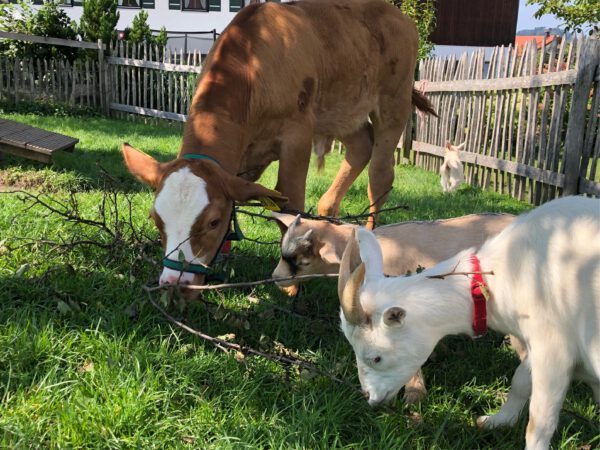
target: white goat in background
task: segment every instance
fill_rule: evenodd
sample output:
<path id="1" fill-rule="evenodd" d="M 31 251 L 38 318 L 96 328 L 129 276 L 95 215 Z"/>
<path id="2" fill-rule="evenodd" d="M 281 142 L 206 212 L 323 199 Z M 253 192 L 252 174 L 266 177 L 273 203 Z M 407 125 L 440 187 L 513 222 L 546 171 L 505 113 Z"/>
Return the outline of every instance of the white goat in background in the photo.
<path id="1" fill-rule="evenodd" d="M 441 184 L 442 188 L 445 193 L 450 193 L 456 191 L 464 180 L 464 170 L 463 165 L 460 159 L 460 153 L 464 148 L 466 141 L 458 146 L 454 146 L 447 142 L 445 148 L 444 160 L 440 168 Z"/>
<path id="2" fill-rule="evenodd" d="M 381 250 L 373 234 L 363 229 L 358 230 L 359 257 L 356 240 L 351 240 L 342 258 L 338 290 L 340 296 L 342 330 L 355 351 L 360 382 L 371 406 L 392 400 L 407 381 L 425 361 L 441 338 L 453 334 L 474 335 L 472 318 L 474 313 L 470 278 L 474 271 L 471 260 L 473 253 L 478 258 L 487 288 L 487 324 L 501 333 L 515 335 L 525 346 L 528 353 L 514 374 L 508 399 L 496 415 L 479 417 L 477 424 L 485 428 L 513 425 L 529 399 L 529 419 L 526 435 L 527 450 L 547 449 L 558 422 L 559 412 L 572 377 L 591 385 L 595 400 L 600 404 L 600 200 L 581 197 L 567 197 L 552 201 L 520 217 L 497 236 L 491 239 L 477 252 L 467 250 L 415 276 L 384 278 Z"/>

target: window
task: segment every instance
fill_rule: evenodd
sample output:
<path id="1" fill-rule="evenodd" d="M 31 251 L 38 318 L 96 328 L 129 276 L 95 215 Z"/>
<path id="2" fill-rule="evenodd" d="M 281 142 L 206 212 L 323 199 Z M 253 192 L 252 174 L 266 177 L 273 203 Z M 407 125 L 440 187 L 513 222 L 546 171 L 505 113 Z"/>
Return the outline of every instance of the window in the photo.
<path id="1" fill-rule="evenodd" d="M 73 6 L 73 0 L 59 0 L 59 2 L 58 2 L 60 6 L 65 6 L 69 7 Z"/>
<path id="2" fill-rule="evenodd" d="M 183 0 L 183 9 L 186 10 L 207 11 L 208 11 L 208 0 Z"/>
<path id="3" fill-rule="evenodd" d="M 119 7 L 132 8 L 141 8 L 141 0 L 118 0 L 118 5 Z"/>

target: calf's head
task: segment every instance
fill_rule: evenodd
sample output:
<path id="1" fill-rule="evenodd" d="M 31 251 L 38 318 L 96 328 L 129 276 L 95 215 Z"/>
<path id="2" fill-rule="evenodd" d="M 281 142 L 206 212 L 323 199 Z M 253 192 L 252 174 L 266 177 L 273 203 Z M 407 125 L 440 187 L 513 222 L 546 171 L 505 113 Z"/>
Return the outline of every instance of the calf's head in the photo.
<path id="1" fill-rule="evenodd" d="M 418 321 L 411 320 L 410 313 L 398 301 L 398 292 L 390 288 L 388 281 L 384 276 L 382 270 L 381 250 L 374 235 L 369 231 L 361 229 L 357 234 L 361 247 L 353 235 L 343 254 L 338 281 L 338 292 L 341 308 L 341 327 L 355 353 L 359 378 L 362 389 L 371 406 L 376 406 L 393 400 L 402 387 L 409 381 L 426 359 L 435 344 L 420 328 Z"/>
<path id="2" fill-rule="evenodd" d="M 155 198 L 150 214 L 160 233 L 165 257 L 176 262 L 186 261 L 180 270 L 164 266 L 160 279 L 160 284 L 204 284 L 205 273 L 197 273 L 185 269 L 191 265 L 207 266 L 212 262 L 229 230 L 234 201 L 245 201 L 260 197 L 268 197 L 276 201 L 286 201 L 285 197 L 258 184 L 247 181 L 226 172 L 215 161 L 178 159 L 165 163 L 160 163 L 150 156 L 124 143 L 122 151 L 127 168 L 136 178 L 155 189 Z M 188 297 L 194 295 L 188 292 Z"/>
<path id="3" fill-rule="evenodd" d="M 335 225 L 322 221 L 302 219 L 300 215 L 294 215 L 279 213 L 270 213 L 278 222 L 283 232 L 283 236 L 281 244 L 281 256 L 277 266 L 272 274 L 273 278 L 285 278 L 300 275 L 337 273 L 339 262 L 339 258 L 335 249 L 335 243 L 330 241 L 331 233 L 326 233 L 325 228 Z M 293 280 L 277 282 L 278 286 L 283 287 L 289 286 L 295 282 Z"/>

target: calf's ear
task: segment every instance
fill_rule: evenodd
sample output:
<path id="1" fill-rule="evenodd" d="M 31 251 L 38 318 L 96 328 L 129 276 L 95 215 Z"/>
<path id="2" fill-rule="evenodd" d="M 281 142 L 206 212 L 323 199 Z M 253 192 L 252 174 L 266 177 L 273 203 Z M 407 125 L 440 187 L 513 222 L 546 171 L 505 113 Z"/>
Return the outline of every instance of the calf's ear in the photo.
<path id="1" fill-rule="evenodd" d="M 406 315 L 406 311 L 400 307 L 390 307 L 384 311 L 383 316 L 383 320 L 385 325 L 389 327 L 397 327 L 402 325 L 404 321 Z"/>
<path id="2" fill-rule="evenodd" d="M 139 180 L 155 189 L 157 188 L 164 173 L 163 165 L 150 156 L 136 149 L 127 143 L 123 143 L 121 148 L 125 164 L 130 173 L 136 177 Z"/>

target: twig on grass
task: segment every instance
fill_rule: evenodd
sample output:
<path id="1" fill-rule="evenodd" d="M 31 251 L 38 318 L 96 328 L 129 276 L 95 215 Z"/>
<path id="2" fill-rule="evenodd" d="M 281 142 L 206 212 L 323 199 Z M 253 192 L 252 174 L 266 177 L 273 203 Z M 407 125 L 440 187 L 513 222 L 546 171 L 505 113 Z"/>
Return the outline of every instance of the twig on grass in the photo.
<path id="1" fill-rule="evenodd" d="M 197 336 L 210 343 L 228 355 L 231 349 L 244 355 L 252 355 L 261 357 L 268 360 L 292 366 L 296 366 L 325 377 L 356 390 L 356 388 L 349 383 L 331 374 L 320 369 L 308 362 L 298 358 L 268 353 L 260 351 L 248 346 L 244 346 L 211 336 L 196 329 L 192 328 L 171 316 L 168 312 L 155 302 L 152 296 L 153 289 L 146 286 L 142 287 L 146 293 L 151 304 L 169 321 L 185 331 Z"/>
<path id="2" fill-rule="evenodd" d="M 144 286 L 144 289 L 153 292 L 158 290 L 171 289 L 176 287 L 180 287 L 191 290 L 196 290 L 200 291 L 207 290 L 213 290 L 248 287 L 283 281 L 296 281 L 319 278 L 334 278 L 338 277 L 338 274 L 313 274 L 309 275 L 303 275 L 278 278 L 272 278 L 248 282 L 230 283 L 225 283 L 213 285 L 196 285 L 180 284 L 182 285 L 175 284 L 164 286 Z"/>

